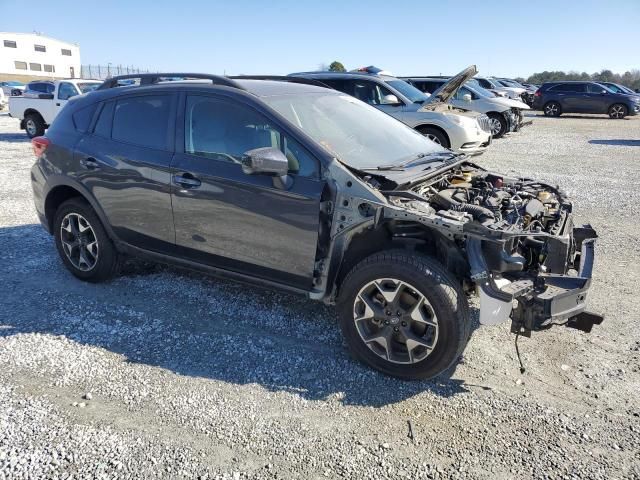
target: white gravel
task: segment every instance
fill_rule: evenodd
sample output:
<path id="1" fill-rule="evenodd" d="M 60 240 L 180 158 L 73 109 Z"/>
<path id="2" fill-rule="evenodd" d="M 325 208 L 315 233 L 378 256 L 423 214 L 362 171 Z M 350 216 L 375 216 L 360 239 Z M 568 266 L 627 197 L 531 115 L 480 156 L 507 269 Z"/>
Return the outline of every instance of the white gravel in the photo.
<path id="1" fill-rule="evenodd" d="M 122 275 L 109 284 L 89 285 L 74 279 L 58 261 L 52 239 L 38 226 L 31 199 L 29 170 L 33 162 L 31 148 L 15 119 L 0 115 L 0 479 L 45 478 L 346 478 L 355 479 L 490 478 L 640 478 L 640 303 L 638 297 L 640 251 L 638 221 L 640 162 L 640 117 L 616 122 L 602 117 L 536 118 L 533 126 L 496 142 L 478 162 L 497 171 L 519 172 L 561 184 L 574 198 L 578 215 L 591 220 L 601 237 L 589 308 L 606 314 L 606 321 L 590 335 L 559 328 L 520 341 L 527 372 L 520 375 L 508 325 L 475 329 L 462 362 L 449 376 L 433 382 L 404 382 L 383 376 L 353 362 L 345 351 L 332 310 L 304 299 L 225 282 L 161 266 L 129 262 Z"/>

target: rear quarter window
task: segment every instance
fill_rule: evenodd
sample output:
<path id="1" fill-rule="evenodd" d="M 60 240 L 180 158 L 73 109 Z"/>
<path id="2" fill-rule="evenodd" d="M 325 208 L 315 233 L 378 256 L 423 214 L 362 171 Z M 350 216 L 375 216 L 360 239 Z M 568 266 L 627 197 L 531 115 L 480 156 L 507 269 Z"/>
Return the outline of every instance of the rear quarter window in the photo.
<path id="1" fill-rule="evenodd" d="M 74 125 L 77 131 L 84 133 L 88 131 L 90 124 L 97 107 L 97 103 L 77 110 L 72 116 Z"/>
<path id="2" fill-rule="evenodd" d="M 106 138 L 111 138 L 111 132 L 112 118 L 115 102 L 111 101 L 104 104 L 103 105 L 101 110 L 93 132 L 96 135 Z"/>

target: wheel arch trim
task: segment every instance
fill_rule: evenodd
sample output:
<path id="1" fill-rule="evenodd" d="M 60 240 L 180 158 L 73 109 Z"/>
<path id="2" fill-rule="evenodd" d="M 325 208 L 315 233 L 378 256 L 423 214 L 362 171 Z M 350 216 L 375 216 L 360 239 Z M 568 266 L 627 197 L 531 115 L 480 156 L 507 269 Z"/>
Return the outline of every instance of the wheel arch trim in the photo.
<path id="1" fill-rule="evenodd" d="M 80 197 L 87 201 L 96 213 L 109 237 L 117 245 L 120 243 L 112 228 L 104 211 L 90 192 L 82 183 L 61 175 L 48 176 L 47 182 L 48 188 L 44 195 L 44 211 L 47 224 L 47 230 L 53 235 L 53 223 L 55 212 L 49 216 L 46 207 L 51 196 L 54 192 L 64 188 L 70 188 L 76 191 Z"/>

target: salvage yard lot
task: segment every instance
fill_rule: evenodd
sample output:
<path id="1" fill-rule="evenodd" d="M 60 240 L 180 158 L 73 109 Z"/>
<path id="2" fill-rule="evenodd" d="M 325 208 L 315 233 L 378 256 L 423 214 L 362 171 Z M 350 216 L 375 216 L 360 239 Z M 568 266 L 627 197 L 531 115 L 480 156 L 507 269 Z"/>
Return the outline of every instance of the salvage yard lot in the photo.
<path id="1" fill-rule="evenodd" d="M 430 382 L 407 382 L 386 377 L 349 359 L 332 309 L 297 297 L 260 290 L 167 267 L 130 261 L 122 274 L 109 284 L 93 285 L 79 282 L 61 265 L 52 240 L 38 224 L 32 204 L 29 171 L 33 161 L 31 146 L 15 120 L 0 114 L 0 478 L 117 477 L 288 478 L 640 478 L 640 331 L 638 206 L 640 202 L 640 117 L 616 121 L 600 116 L 541 117 L 532 112 L 534 125 L 496 141 L 477 163 L 504 173 L 520 173 L 561 185 L 574 200 L 579 220 L 590 220 L 600 236 L 589 309 L 606 314 L 605 322 L 590 335 L 560 327 L 519 340 L 526 372 L 520 375 L 509 325 L 474 329 L 462 362 L 447 377 Z"/>

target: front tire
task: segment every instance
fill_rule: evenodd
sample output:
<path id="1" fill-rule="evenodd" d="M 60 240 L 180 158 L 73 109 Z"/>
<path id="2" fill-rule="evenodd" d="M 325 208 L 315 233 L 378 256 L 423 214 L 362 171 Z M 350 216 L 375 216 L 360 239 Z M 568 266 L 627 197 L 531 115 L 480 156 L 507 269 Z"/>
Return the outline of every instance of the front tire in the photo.
<path id="1" fill-rule="evenodd" d="M 608 113 L 611 119 L 623 119 L 628 114 L 628 110 L 626 106 L 623 104 L 614 104 L 609 108 Z"/>
<path id="2" fill-rule="evenodd" d="M 82 280 L 95 283 L 108 280 L 116 274 L 119 263 L 118 254 L 97 215 L 92 208 L 83 198 L 72 198 L 62 203 L 56 212 L 53 224 L 53 228 L 57 250 L 64 264 L 71 273 Z"/>
<path id="3" fill-rule="evenodd" d="M 418 131 L 435 143 L 442 146 L 446 148 L 450 148 L 450 142 L 446 135 L 441 131 L 435 128 L 431 127 L 422 127 L 417 129 Z"/>
<path id="4" fill-rule="evenodd" d="M 543 110 L 545 116 L 554 117 L 558 117 L 562 114 L 562 110 L 561 105 L 557 102 L 548 102 L 548 103 L 544 105 Z"/>
<path id="5" fill-rule="evenodd" d="M 45 131 L 45 125 L 44 121 L 40 115 L 32 114 L 28 114 L 24 119 L 25 130 L 29 138 L 33 138 L 44 135 Z"/>
<path id="6" fill-rule="evenodd" d="M 491 132 L 494 139 L 503 137 L 507 133 L 508 125 L 504 115 L 495 112 L 491 112 L 486 115 L 490 118 Z"/>
<path id="7" fill-rule="evenodd" d="M 459 285 L 440 263 L 429 256 L 398 250 L 371 255 L 360 262 L 349 272 L 341 286 L 338 301 L 338 309 L 342 331 L 353 357 L 371 367 L 391 376 L 407 379 L 426 379 L 435 377 L 449 368 L 461 355 L 469 338 L 470 326 L 467 300 Z"/>

